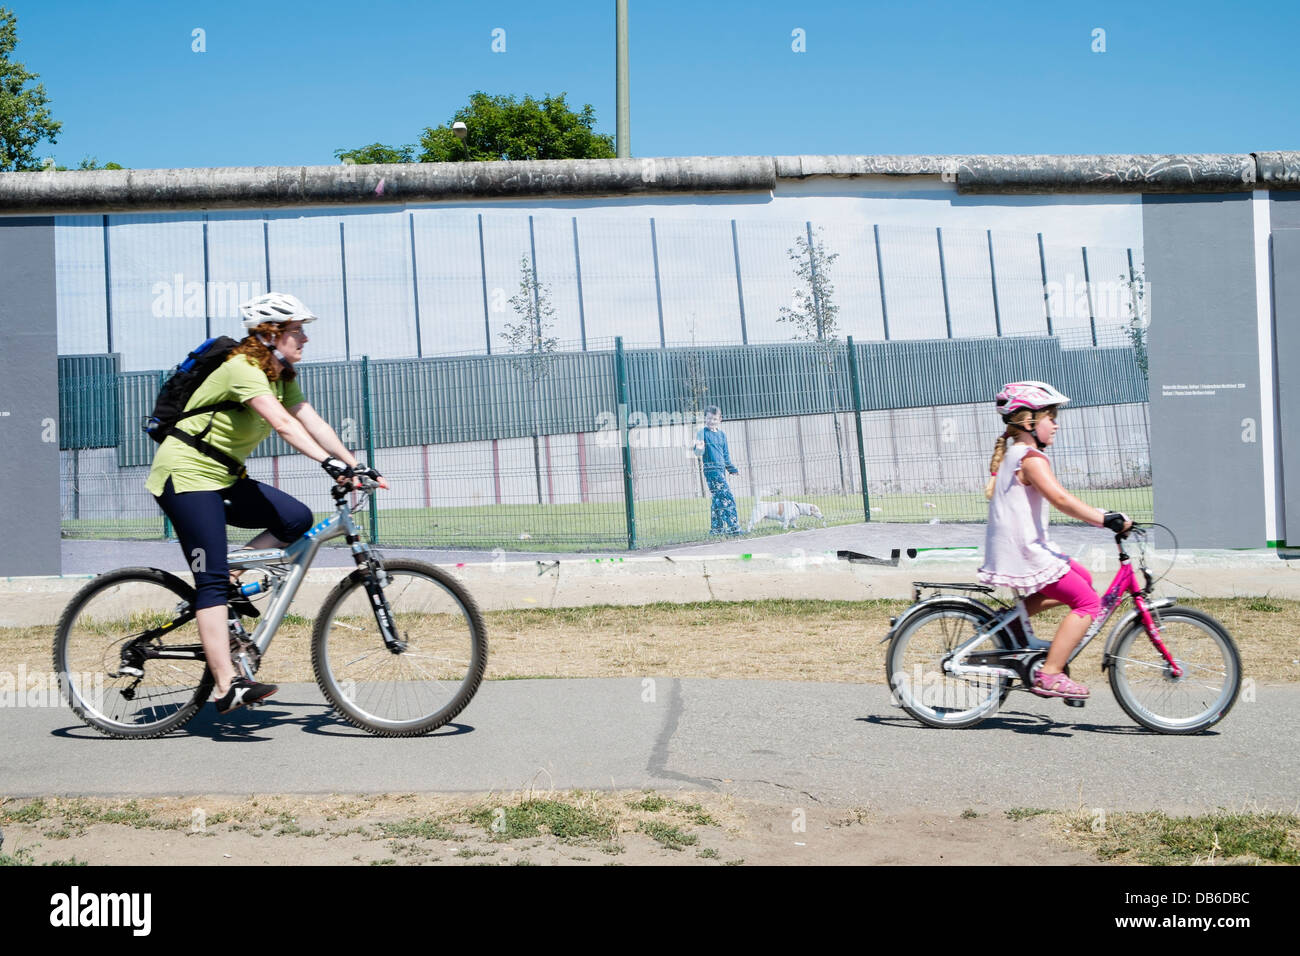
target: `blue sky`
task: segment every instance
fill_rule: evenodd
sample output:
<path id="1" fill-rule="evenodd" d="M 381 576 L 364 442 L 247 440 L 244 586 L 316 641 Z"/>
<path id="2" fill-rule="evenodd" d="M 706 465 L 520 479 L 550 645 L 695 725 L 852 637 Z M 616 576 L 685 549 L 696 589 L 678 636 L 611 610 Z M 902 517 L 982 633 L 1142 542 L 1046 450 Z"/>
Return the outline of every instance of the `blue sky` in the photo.
<path id="1" fill-rule="evenodd" d="M 1300 148 L 1299 4 L 1265 2 L 1238 9 L 1210 2 L 914 3 L 630 2 L 632 153 L 637 156 L 781 154 L 1235 152 Z M 18 16 L 18 59 L 41 77 L 63 130 L 56 145 L 39 148 L 68 166 L 88 155 L 134 168 L 334 163 L 334 150 L 373 142 L 414 143 L 423 127 L 444 122 L 475 91 L 539 95 L 566 91 L 571 104 L 592 103 L 600 132 L 615 132 L 614 2 L 429 2 L 301 0 L 0 0 Z M 505 29 L 505 53 L 490 50 L 495 28 Z M 195 28 L 205 30 L 206 53 L 191 50 Z M 805 30 L 806 53 L 792 51 L 794 29 Z M 1092 52 L 1096 28 L 1105 29 L 1105 52 Z"/>

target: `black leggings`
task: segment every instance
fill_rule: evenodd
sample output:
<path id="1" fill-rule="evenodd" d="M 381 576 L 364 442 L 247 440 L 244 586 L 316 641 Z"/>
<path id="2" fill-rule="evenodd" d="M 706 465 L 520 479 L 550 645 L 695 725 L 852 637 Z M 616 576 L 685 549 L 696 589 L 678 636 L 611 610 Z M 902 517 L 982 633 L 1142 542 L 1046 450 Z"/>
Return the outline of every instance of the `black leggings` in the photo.
<path id="1" fill-rule="evenodd" d="M 196 610 L 228 603 L 227 525 L 243 528 L 265 528 L 283 542 L 290 543 L 302 536 L 312 525 L 312 513 L 306 505 L 284 492 L 249 478 L 240 479 L 226 489 L 176 493 L 169 477 L 162 494 L 154 498 L 174 525 L 188 566 L 194 575 L 197 593 Z"/>

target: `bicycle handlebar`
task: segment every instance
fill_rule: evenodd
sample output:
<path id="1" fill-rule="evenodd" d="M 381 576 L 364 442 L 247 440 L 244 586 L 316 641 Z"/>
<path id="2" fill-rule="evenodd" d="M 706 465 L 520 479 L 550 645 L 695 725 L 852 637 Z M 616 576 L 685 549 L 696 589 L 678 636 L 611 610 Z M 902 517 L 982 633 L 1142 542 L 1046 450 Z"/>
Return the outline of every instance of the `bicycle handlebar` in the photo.
<path id="1" fill-rule="evenodd" d="M 375 490 L 388 488 L 388 484 L 377 481 L 364 475 L 356 475 L 351 477 L 348 484 L 339 484 L 336 480 L 331 487 L 331 493 L 336 502 L 340 502 L 349 494 L 355 492 L 365 494 L 372 494 Z"/>

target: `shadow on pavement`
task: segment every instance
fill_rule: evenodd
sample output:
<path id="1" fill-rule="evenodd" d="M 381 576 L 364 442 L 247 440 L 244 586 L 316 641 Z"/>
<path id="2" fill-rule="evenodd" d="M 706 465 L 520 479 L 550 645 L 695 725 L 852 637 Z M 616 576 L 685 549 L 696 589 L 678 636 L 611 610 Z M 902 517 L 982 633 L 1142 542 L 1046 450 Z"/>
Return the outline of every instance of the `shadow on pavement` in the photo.
<path id="1" fill-rule="evenodd" d="M 215 742 L 271 741 L 270 731 L 283 727 L 296 727 L 307 733 L 330 737 L 339 737 L 387 739 L 356 727 L 320 704 L 277 702 L 253 708 L 246 707 L 226 715 L 217 715 L 215 708 L 206 705 L 186 724 L 161 736 L 209 737 Z M 67 739 L 113 741 L 120 742 L 122 738 L 112 738 L 85 724 L 72 724 L 51 731 L 51 735 Z M 420 737 L 425 738 L 452 737 L 474 732 L 476 728 L 471 724 L 450 723 Z"/>

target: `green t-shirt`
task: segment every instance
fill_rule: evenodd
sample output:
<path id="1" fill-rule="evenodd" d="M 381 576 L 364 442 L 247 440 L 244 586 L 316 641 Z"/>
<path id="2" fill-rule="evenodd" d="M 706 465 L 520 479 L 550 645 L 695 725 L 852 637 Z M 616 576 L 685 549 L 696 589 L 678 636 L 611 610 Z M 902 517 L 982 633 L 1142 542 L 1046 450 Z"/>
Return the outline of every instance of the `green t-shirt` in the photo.
<path id="1" fill-rule="evenodd" d="M 187 402 L 186 410 L 231 399 L 243 403 L 262 395 L 272 395 L 287 409 L 292 409 L 306 400 L 296 381 L 272 383 L 254 360 L 245 355 L 235 355 L 224 363 L 205 380 Z M 175 493 L 229 488 L 236 480 L 222 464 L 170 436 L 157 449 L 146 484 L 147 492 L 159 496 L 170 476 Z M 192 434 L 199 434 L 211 420 L 212 426 L 204 437 L 205 441 L 242 462 L 271 431 L 269 423 L 258 413 L 245 405 L 241 409 L 198 415 L 181 421 L 175 426 Z"/>

